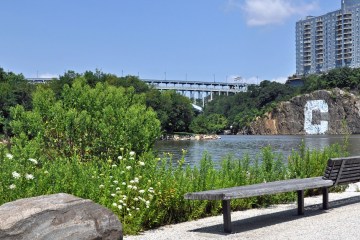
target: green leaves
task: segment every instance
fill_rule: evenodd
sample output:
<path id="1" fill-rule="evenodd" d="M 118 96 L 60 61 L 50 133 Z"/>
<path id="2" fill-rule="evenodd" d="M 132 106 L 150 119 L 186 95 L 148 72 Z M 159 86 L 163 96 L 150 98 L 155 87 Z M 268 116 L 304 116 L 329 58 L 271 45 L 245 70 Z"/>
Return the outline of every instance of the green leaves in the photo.
<path id="1" fill-rule="evenodd" d="M 146 108 L 143 96 L 135 94 L 134 90 L 111 86 L 107 84 L 99 83 L 93 88 L 86 84 L 85 79 L 81 77 L 76 79 L 71 86 L 65 85 L 61 93 L 60 99 L 56 100 L 54 92 L 50 89 L 45 87 L 38 88 L 34 95 L 33 103 L 34 107 L 32 111 L 26 111 L 22 106 L 13 107 L 11 124 L 16 138 L 25 133 L 29 141 L 37 136 L 44 155 L 51 158 L 77 156 L 84 160 L 88 160 L 94 157 L 104 159 L 117 157 L 119 146 L 130 148 L 139 153 L 148 151 L 152 146 L 155 140 L 160 134 L 160 124 L 152 110 Z"/>
<path id="2" fill-rule="evenodd" d="M 211 114 L 207 116 L 203 114 L 201 114 L 194 119 L 190 126 L 190 128 L 193 132 L 198 133 L 218 133 L 222 131 L 227 125 L 228 124 L 227 119 L 223 116 L 219 114 Z"/>

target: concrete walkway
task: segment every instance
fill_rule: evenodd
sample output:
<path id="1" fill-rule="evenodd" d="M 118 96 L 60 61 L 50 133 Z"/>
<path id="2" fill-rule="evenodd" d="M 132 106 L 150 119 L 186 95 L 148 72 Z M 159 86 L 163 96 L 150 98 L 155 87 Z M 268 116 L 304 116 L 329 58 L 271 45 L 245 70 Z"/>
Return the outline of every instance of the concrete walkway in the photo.
<path id="1" fill-rule="evenodd" d="M 305 199 L 305 216 L 298 216 L 296 203 L 277 205 L 262 209 L 254 209 L 243 211 L 233 212 L 231 216 L 233 225 L 234 233 L 230 234 L 223 233 L 223 221 L 222 216 L 211 217 L 194 221 L 171 225 L 162 227 L 158 229 L 147 231 L 138 236 L 126 236 L 125 239 L 132 240 L 141 239 L 145 240 L 149 239 L 158 240 L 166 239 L 177 240 L 185 240 L 194 239 L 198 240 L 207 239 L 264 239 L 268 240 L 275 239 L 300 239 L 329 240 L 334 239 L 360 240 L 360 192 L 349 191 L 342 193 L 332 193 L 329 195 L 330 203 L 330 209 L 325 211 L 321 210 L 322 200 L 322 196 L 313 197 Z"/>

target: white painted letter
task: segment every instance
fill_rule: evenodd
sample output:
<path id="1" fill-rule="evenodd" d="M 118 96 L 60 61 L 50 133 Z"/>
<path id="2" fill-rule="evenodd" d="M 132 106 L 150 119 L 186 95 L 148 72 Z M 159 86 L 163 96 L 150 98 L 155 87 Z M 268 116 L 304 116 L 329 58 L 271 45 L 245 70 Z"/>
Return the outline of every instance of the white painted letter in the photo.
<path id="1" fill-rule="evenodd" d="M 304 122 L 304 129 L 307 134 L 324 134 L 328 129 L 328 121 L 320 121 L 320 124 L 313 124 L 313 111 L 316 110 L 320 112 L 321 113 L 328 113 L 328 104 L 323 100 L 311 100 L 313 101 L 308 101 L 305 106 L 304 113 L 305 117 Z"/>

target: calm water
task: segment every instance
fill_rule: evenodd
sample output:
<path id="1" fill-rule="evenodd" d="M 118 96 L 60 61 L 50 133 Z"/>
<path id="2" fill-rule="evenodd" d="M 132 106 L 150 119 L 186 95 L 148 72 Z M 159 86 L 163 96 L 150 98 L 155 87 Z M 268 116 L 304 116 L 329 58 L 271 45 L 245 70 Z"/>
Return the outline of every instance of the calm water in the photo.
<path id="1" fill-rule="evenodd" d="M 275 152 L 282 153 L 285 157 L 289 155 L 293 149 L 297 150 L 303 139 L 304 140 L 305 146 L 311 149 L 321 149 L 335 143 L 343 143 L 344 137 L 340 135 L 325 135 L 303 136 L 259 136 L 225 135 L 218 140 L 200 141 L 160 141 L 156 143 L 155 148 L 160 154 L 164 152 L 173 154 L 173 161 L 175 162 L 179 160 L 182 154 L 182 149 L 187 150 L 185 161 L 191 165 L 197 165 L 204 152 L 208 152 L 215 162 L 219 162 L 225 156 L 229 154 L 237 157 L 241 157 L 245 154 L 249 154 L 250 156 L 254 156 L 259 153 L 261 148 L 270 145 Z M 349 151 L 351 155 L 360 155 L 360 135 L 351 135 L 349 139 Z"/>

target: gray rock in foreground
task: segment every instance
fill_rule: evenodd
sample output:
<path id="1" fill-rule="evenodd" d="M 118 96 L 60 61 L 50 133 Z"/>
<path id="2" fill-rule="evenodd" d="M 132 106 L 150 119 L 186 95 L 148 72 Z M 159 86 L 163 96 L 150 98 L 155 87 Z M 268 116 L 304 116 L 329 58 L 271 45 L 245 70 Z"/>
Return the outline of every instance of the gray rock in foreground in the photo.
<path id="1" fill-rule="evenodd" d="M 75 240 L 103 239 L 110 240 L 123 238 L 122 226 L 119 220 L 111 211 L 104 207 L 91 201 L 76 197 L 68 194 L 61 193 L 50 195 L 22 199 L 4 204 L 0 206 L 0 239 L 5 240 L 14 240 L 49 239 L 53 240 L 60 239 Z"/>

